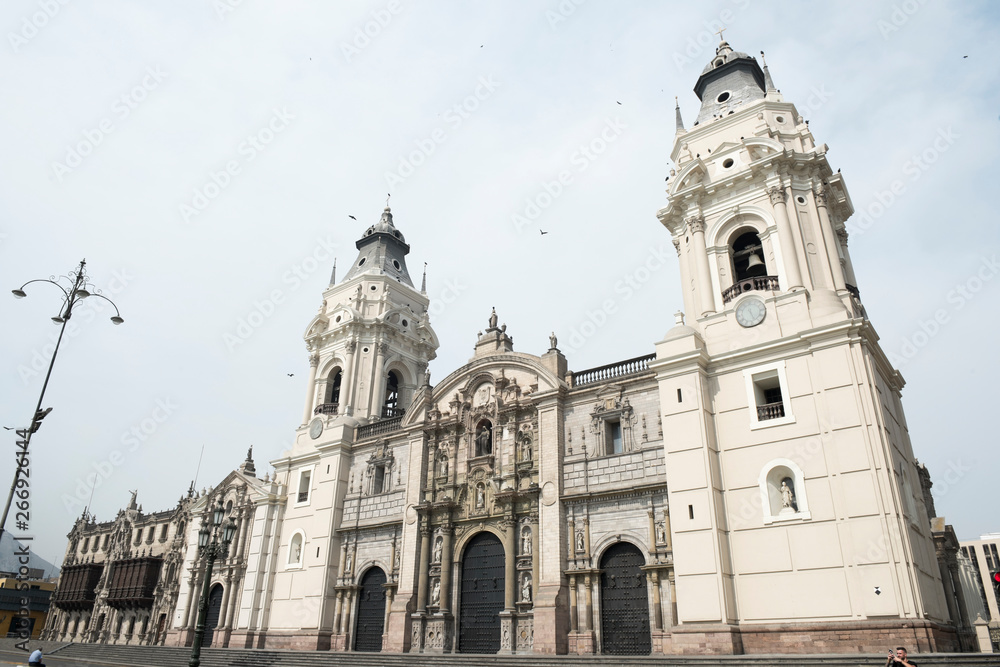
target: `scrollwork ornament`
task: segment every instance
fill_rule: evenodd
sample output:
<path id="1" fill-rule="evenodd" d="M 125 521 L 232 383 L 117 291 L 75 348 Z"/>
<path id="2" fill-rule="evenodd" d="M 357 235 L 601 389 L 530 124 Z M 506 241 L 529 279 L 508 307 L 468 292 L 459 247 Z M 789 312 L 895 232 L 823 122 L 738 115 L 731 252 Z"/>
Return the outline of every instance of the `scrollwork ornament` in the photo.
<path id="1" fill-rule="evenodd" d="M 767 191 L 772 205 L 783 204 L 787 201 L 787 195 L 782 187 L 772 186 Z"/>
<path id="2" fill-rule="evenodd" d="M 689 229 L 693 233 L 705 232 L 705 218 L 701 215 L 695 215 L 687 218 L 686 223 Z"/>
<path id="3" fill-rule="evenodd" d="M 814 195 L 817 202 L 817 206 L 822 207 L 826 207 L 828 202 L 829 193 L 829 189 L 825 186 L 821 186 L 815 190 Z"/>

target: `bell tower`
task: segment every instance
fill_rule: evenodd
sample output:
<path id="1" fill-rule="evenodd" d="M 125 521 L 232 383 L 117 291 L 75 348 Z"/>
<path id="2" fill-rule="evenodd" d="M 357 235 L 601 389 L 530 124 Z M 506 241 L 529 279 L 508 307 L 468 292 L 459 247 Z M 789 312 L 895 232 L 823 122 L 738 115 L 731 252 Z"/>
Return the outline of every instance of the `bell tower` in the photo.
<path id="1" fill-rule="evenodd" d="M 337 283 L 335 266 L 319 312 L 310 323 L 304 336 L 310 355 L 310 375 L 303 418 L 303 427 L 317 417 L 328 419 L 345 416 L 360 423 L 403 415 L 418 388 L 426 384 L 427 363 L 436 356 L 438 341 L 429 321 L 425 285 L 418 291 L 413 285 L 405 260 L 410 248 L 401 232 L 395 227 L 391 210 L 387 205 L 378 222 L 367 229 L 356 244 L 359 253 L 342 281 Z"/>
<path id="2" fill-rule="evenodd" d="M 828 165 L 826 144 L 816 144 L 807 122 L 775 87 L 766 64 L 721 42 L 694 86 L 701 105 L 694 125 L 685 129 L 678 106 L 667 204 L 656 216 L 669 231 L 678 254 L 684 309 L 660 343 L 650 368 L 657 370 L 665 445 L 679 625 L 671 631 L 676 652 L 762 653 L 787 651 L 779 636 L 790 623 L 832 651 L 882 650 L 884 628 L 915 645 L 944 647 L 953 639 L 926 509 L 900 399 L 904 380 L 890 364 L 861 303 L 848 249 L 844 223 L 854 211 L 843 178 Z"/>

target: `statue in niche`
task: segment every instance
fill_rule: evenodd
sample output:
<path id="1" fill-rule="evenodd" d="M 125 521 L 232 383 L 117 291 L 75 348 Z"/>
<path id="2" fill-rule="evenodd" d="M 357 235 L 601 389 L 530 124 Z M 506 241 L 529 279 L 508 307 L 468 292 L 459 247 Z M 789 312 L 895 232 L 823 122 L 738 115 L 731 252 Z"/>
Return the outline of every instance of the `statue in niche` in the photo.
<path id="1" fill-rule="evenodd" d="M 666 544 L 666 533 L 665 526 L 663 522 L 656 523 L 656 540 L 657 544 Z"/>
<path id="2" fill-rule="evenodd" d="M 483 509 L 485 506 L 485 490 L 483 484 L 476 485 L 476 509 Z"/>
<path id="3" fill-rule="evenodd" d="M 438 605 L 440 602 L 441 589 L 440 584 L 440 580 L 435 579 L 432 589 L 431 598 L 431 605 Z"/>
<path id="4" fill-rule="evenodd" d="M 521 551 L 522 555 L 532 555 L 532 547 L 531 532 L 530 528 L 526 527 L 522 530 L 521 541 Z"/>
<path id="5" fill-rule="evenodd" d="M 397 548 L 394 555 L 393 568 L 394 571 L 398 571 L 400 566 L 400 550 Z"/>
<path id="6" fill-rule="evenodd" d="M 438 536 L 435 541 L 434 547 L 433 551 L 432 562 L 436 563 L 441 562 L 443 547 L 443 540 L 441 536 Z"/>
<path id="7" fill-rule="evenodd" d="M 440 463 L 439 467 L 440 471 L 440 476 L 447 476 L 449 471 L 449 467 L 448 458 L 446 455 L 442 455 L 440 459 Z"/>
<path id="8" fill-rule="evenodd" d="M 530 573 L 525 572 L 522 577 L 521 594 L 521 600 L 525 602 L 530 602 L 532 598 L 532 581 Z"/>
<path id="9" fill-rule="evenodd" d="M 294 545 L 293 557 L 292 562 L 295 563 L 301 563 L 302 543 L 297 541 Z"/>
<path id="10" fill-rule="evenodd" d="M 583 531 L 578 531 L 576 537 L 576 550 L 579 552 L 585 552 L 585 537 Z"/>
<path id="11" fill-rule="evenodd" d="M 353 554 L 349 552 L 347 555 L 345 570 L 348 574 L 352 572 L 353 560 Z"/>
<path id="12" fill-rule="evenodd" d="M 786 508 L 794 510 L 796 509 L 795 504 L 795 497 L 791 485 L 792 479 L 788 478 L 782 480 L 780 490 L 782 509 Z"/>
<path id="13" fill-rule="evenodd" d="M 530 435 L 525 434 L 522 439 L 521 446 L 521 461 L 532 461 L 532 444 Z"/>
<path id="14" fill-rule="evenodd" d="M 477 431 L 476 438 L 476 456 L 482 456 L 492 454 L 492 424 L 485 419 L 480 425 Z"/>

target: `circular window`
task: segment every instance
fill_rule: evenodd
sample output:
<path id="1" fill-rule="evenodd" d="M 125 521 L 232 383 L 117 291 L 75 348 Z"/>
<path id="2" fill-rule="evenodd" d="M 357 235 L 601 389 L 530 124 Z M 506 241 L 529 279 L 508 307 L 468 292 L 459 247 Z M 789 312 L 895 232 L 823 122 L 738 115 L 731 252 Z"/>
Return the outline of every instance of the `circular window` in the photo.
<path id="1" fill-rule="evenodd" d="M 408 325 L 408 321 L 405 319 L 403 319 L 401 323 L 403 327 L 409 326 Z"/>
<path id="2" fill-rule="evenodd" d="M 797 196 L 796 199 L 796 201 L 800 204 L 805 204 L 806 202 L 805 198 L 801 196 Z"/>
<path id="3" fill-rule="evenodd" d="M 377 291 L 377 286 L 375 285 L 371 285 L 370 288 L 371 291 Z"/>
<path id="4" fill-rule="evenodd" d="M 730 99 L 730 92 L 726 91 L 719 94 L 716 100 L 719 103 L 723 103 Z"/>
<path id="5" fill-rule="evenodd" d="M 392 264 L 396 270 L 400 270 L 401 266 L 399 262 L 397 260 L 393 260 Z"/>
<path id="6" fill-rule="evenodd" d="M 369 347 L 364 347 L 362 351 L 367 354 L 369 351 Z"/>
<path id="7" fill-rule="evenodd" d="M 397 230 L 393 232 L 393 235 L 397 238 L 401 237 L 400 236 L 400 234 L 398 230 Z"/>
<path id="8" fill-rule="evenodd" d="M 366 262 L 367 257 L 363 257 L 359 260 L 358 265 L 359 267 L 364 265 Z"/>
<path id="9" fill-rule="evenodd" d="M 338 315 L 335 319 L 335 322 L 338 323 L 341 321 L 342 317 L 343 316 Z"/>
<path id="10" fill-rule="evenodd" d="M 775 121 L 780 124 L 783 124 L 785 121 L 784 117 L 779 115 L 775 117 Z"/>
<path id="11" fill-rule="evenodd" d="M 733 159 L 729 158 L 724 161 L 722 167 L 728 169 L 732 167 L 733 167 L 734 163 Z"/>

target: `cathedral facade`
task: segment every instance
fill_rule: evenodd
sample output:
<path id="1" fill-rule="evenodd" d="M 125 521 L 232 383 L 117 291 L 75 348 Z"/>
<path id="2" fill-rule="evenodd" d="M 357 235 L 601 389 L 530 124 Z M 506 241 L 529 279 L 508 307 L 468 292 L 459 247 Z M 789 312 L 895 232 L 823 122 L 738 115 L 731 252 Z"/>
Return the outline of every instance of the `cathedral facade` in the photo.
<path id="1" fill-rule="evenodd" d="M 357 241 L 358 256 L 341 281 L 333 279 L 304 335 L 311 367 L 294 446 L 273 462 L 275 478 L 257 479 L 251 459 L 209 492 L 184 501 L 187 534 L 179 537 L 170 616 L 157 640 L 183 645 L 192 642 L 206 564 L 196 545 L 199 522 L 221 501 L 240 526 L 234 544 L 213 570 L 208 603 L 211 646 L 442 653 L 590 653 L 635 654 L 879 652 L 900 642 L 918 651 L 959 649 L 900 399 L 903 379 L 888 361 L 862 305 L 847 246 L 845 223 L 854 211 L 844 183 L 795 107 L 775 89 L 766 66 L 722 42 L 695 85 L 702 109 L 690 129 L 678 117 L 667 205 L 656 214 L 677 249 L 685 311 L 649 355 L 572 372 L 554 334 L 542 354 L 521 353 L 494 311 L 476 338 L 472 360 L 432 386 L 427 368 L 438 347 L 424 287 L 416 288 L 405 264 L 410 248 L 388 209 Z M 49 637 L 64 639 L 55 623 Z"/>

